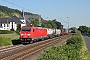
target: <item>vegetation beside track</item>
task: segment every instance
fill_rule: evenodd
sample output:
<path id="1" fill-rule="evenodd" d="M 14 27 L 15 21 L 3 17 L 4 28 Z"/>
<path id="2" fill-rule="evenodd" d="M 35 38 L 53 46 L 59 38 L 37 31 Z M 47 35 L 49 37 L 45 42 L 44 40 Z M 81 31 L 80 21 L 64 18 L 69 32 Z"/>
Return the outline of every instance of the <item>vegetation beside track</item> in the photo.
<path id="1" fill-rule="evenodd" d="M 2 30 L 0 30 L 0 34 L 13 34 L 14 32 L 14 31 Z"/>
<path id="2" fill-rule="evenodd" d="M 2 46 L 6 46 L 14 44 L 13 43 L 13 39 L 14 41 L 19 39 L 19 35 L 15 34 L 0 34 L 0 48 Z"/>
<path id="3" fill-rule="evenodd" d="M 90 60 L 90 54 L 87 49 L 86 46 L 86 44 L 80 32 L 76 32 L 78 33 L 74 33 L 76 34 L 72 36 L 67 40 L 67 43 L 61 46 L 56 46 L 58 47 L 54 46 L 53 46 L 47 50 L 42 54 L 40 56 L 38 59 L 39 60 Z"/>

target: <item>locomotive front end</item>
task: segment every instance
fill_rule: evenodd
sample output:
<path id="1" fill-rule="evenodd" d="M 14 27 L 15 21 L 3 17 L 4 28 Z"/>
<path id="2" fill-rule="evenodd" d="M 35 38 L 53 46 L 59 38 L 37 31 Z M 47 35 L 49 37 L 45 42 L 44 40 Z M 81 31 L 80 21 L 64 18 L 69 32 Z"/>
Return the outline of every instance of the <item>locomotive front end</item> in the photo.
<path id="1" fill-rule="evenodd" d="M 29 43 L 31 40 L 31 28 L 26 27 L 22 27 L 24 28 L 21 28 L 20 35 L 20 39 L 21 43 Z"/>

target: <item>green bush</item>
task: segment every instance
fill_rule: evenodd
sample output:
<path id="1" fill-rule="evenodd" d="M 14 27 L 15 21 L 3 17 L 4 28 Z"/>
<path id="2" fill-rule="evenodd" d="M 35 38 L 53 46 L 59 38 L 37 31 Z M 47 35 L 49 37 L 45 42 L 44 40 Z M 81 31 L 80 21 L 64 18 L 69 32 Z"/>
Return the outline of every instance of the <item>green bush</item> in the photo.
<path id="1" fill-rule="evenodd" d="M 72 36 L 68 39 L 66 44 L 61 46 L 56 46 L 58 47 L 53 46 L 49 49 L 47 50 L 42 54 L 40 56 L 37 60 L 90 60 L 90 55 L 86 47 L 83 37 L 82 37 L 80 32 L 77 32 L 76 34 Z"/>
<path id="2" fill-rule="evenodd" d="M 77 36 L 75 35 L 73 36 L 67 40 L 67 44 L 66 42 L 67 45 L 75 47 L 75 49 L 81 49 L 82 48 L 83 40 L 79 37 L 81 36 Z"/>
<path id="3" fill-rule="evenodd" d="M 14 32 L 12 31 L 4 30 L 0 30 L 0 34 L 12 34 Z"/>
<path id="4" fill-rule="evenodd" d="M 16 32 L 19 36 L 19 32 L 21 31 L 17 30 L 16 31 Z"/>
<path id="5" fill-rule="evenodd" d="M 62 46 L 58 47 L 60 46 L 56 47 L 52 47 L 51 49 L 45 51 L 38 59 L 39 60 L 81 60 L 81 59 L 79 51 L 76 51 L 78 50 L 73 47 L 69 47 L 68 45 L 64 45 Z"/>

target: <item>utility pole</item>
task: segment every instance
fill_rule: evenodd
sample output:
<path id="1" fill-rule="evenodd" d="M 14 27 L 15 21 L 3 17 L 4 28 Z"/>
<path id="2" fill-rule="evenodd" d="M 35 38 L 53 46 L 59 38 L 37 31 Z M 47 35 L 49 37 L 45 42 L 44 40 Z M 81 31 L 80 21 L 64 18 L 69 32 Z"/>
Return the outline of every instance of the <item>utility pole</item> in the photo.
<path id="1" fill-rule="evenodd" d="M 68 24 L 68 34 L 69 32 L 69 17 L 67 17 L 68 21 L 68 22 L 60 18 L 62 20 L 66 23 Z"/>
<path id="2" fill-rule="evenodd" d="M 69 32 L 69 17 L 67 17 L 68 21 L 67 24 L 68 22 L 68 34 Z"/>
<path id="3" fill-rule="evenodd" d="M 41 15 L 39 15 L 39 26 L 41 26 Z"/>
<path id="4" fill-rule="evenodd" d="M 26 25 L 26 21 L 25 17 L 24 10 L 22 10 L 22 16 L 24 19 L 25 27 Z"/>

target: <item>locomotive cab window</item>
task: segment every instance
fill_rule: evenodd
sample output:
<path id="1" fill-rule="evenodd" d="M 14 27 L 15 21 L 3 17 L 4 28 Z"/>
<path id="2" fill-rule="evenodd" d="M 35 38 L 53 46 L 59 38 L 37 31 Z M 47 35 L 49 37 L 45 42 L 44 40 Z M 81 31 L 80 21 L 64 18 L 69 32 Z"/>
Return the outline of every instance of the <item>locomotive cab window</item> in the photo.
<path id="1" fill-rule="evenodd" d="M 27 32 L 31 30 L 30 28 L 22 28 L 21 32 L 22 31 L 23 31 Z"/>

